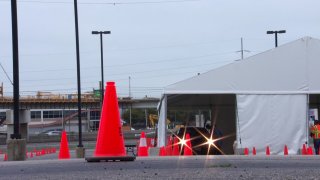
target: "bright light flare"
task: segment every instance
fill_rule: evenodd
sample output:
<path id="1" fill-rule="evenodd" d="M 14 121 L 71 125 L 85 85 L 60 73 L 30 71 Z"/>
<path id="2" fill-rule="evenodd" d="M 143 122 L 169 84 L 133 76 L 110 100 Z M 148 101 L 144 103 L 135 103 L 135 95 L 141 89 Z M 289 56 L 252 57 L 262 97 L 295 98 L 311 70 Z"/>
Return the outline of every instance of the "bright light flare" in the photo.
<path id="1" fill-rule="evenodd" d="M 188 142 L 183 138 L 184 139 L 180 139 L 179 144 L 184 145 L 182 146 L 186 146 L 186 142 Z"/>
<path id="2" fill-rule="evenodd" d="M 210 151 L 211 148 L 215 148 L 217 150 L 222 154 L 224 155 L 225 153 L 214 143 L 216 142 L 229 137 L 233 135 L 229 135 L 214 139 L 213 136 L 212 132 L 210 135 L 210 138 L 208 138 L 202 133 L 198 130 L 196 129 L 202 137 L 206 139 L 206 142 L 202 144 L 198 145 L 201 146 L 207 145 L 208 147 L 207 155 L 209 155 Z"/>
<path id="3" fill-rule="evenodd" d="M 211 139 L 207 139 L 207 143 L 208 145 L 213 146 L 215 141 L 214 140 L 214 139 L 209 138 Z"/>

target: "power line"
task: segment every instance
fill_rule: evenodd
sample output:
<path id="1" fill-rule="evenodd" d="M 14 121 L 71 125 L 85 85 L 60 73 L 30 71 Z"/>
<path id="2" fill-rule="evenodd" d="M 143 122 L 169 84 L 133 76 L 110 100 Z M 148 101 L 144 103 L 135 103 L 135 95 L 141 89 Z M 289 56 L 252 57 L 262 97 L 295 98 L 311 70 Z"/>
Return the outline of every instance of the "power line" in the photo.
<path id="1" fill-rule="evenodd" d="M 119 76 L 126 75 L 130 74 L 130 75 L 134 74 L 138 74 L 145 73 L 161 71 L 176 70 L 190 68 L 205 66 L 222 63 L 230 62 L 234 61 L 227 60 L 223 60 L 225 61 L 219 61 L 211 63 L 202 64 L 194 65 L 189 65 L 176 67 L 170 68 L 166 68 L 154 69 L 142 71 L 137 71 L 129 72 L 108 74 L 108 76 Z M 53 81 L 70 80 L 74 80 L 75 78 L 76 77 L 71 77 L 69 78 L 59 78 L 47 79 L 49 78 L 43 79 L 29 80 L 27 79 L 22 81 L 28 82 L 30 82 L 37 81 L 35 82 L 44 81 Z M 86 79 L 91 78 L 96 78 L 96 76 L 87 76 L 82 78 Z"/>
<path id="2" fill-rule="evenodd" d="M 1 63 L 0 64 L 0 65 L 5 74 L 7 78 L 10 82 L 13 86 L 13 83 L 9 76 L 5 70 Z"/>
<path id="3" fill-rule="evenodd" d="M 154 4 L 173 3 L 178 3 L 193 2 L 202 1 L 200 0 L 165 0 L 161 1 L 145 1 L 127 2 L 78 2 L 78 4 L 91 5 L 129 5 L 146 4 Z M 31 0 L 27 0 L 23 1 L 19 1 L 19 3 L 30 3 L 47 4 L 73 4 L 73 2 L 65 1 L 49 1 Z M 2 2 L 8 2 L 11 0 L 0 0 Z"/>
<path id="4" fill-rule="evenodd" d="M 197 59 L 209 57 L 222 55 L 227 54 L 231 54 L 236 53 L 233 51 L 228 51 L 230 52 L 212 53 L 202 55 L 186 57 L 173 58 L 158 60 L 153 60 L 140 62 L 134 63 L 120 64 L 103 66 L 106 68 L 125 67 L 129 66 L 133 66 L 147 64 L 161 63 L 168 62 L 170 63 L 180 61 Z M 75 70 L 75 68 L 65 68 L 63 69 L 59 68 L 61 69 L 56 69 L 38 70 L 20 71 L 20 73 L 32 73 L 45 72 L 49 72 L 64 71 Z M 86 70 L 100 68 L 99 66 L 91 66 L 93 67 L 89 67 L 81 68 L 82 70 Z"/>

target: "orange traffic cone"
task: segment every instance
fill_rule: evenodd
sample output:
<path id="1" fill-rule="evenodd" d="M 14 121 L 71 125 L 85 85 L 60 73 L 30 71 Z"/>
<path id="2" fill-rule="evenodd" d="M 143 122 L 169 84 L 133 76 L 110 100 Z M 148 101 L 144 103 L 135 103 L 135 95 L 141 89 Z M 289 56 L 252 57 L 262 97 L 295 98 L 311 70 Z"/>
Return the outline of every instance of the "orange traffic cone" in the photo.
<path id="1" fill-rule="evenodd" d="M 98 157 L 107 156 L 126 156 L 126 153 L 124 144 L 124 140 L 121 129 L 119 109 L 117 96 L 116 92 L 115 83 L 113 82 L 107 82 L 107 86 L 105 91 L 103 104 L 98 133 L 97 138 L 96 148 L 94 152 L 94 156 Z"/>
<path id="2" fill-rule="evenodd" d="M 174 141 L 172 155 L 175 156 L 179 156 L 180 155 L 179 146 L 179 141 L 177 137 L 174 137 Z"/>
<path id="3" fill-rule="evenodd" d="M 307 150 L 307 154 L 309 155 L 313 155 L 313 150 L 311 146 L 309 146 Z"/>
<path id="4" fill-rule="evenodd" d="M 266 155 L 270 155 L 270 149 L 268 145 L 266 148 Z"/>
<path id="5" fill-rule="evenodd" d="M 252 154 L 255 155 L 256 155 L 256 149 L 257 148 L 253 147 Z"/>
<path id="6" fill-rule="evenodd" d="M 148 147 L 147 145 L 145 132 L 142 131 L 141 133 L 139 145 L 138 150 L 138 156 L 148 156 Z"/>
<path id="7" fill-rule="evenodd" d="M 46 155 L 47 154 L 45 150 L 46 149 L 42 149 L 41 151 L 41 155 Z"/>
<path id="8" fill-rule="evenodd" d="M 284 150 L 284 155 L 288 155 L 288 149 L 287 145 L 285 145 Z"/>
<path id="9" fill-rule="evenodd" d="M 184 146 L 184 156 L 191 156 L 192 154 L 192 147 L 189 133 L 187 133 L 185 138 L 186 144 Z"/>
<path id="10" fill-rule="evenodd" d="M 306 144 L 303 144 L 302 153 L 302 155 L 307 155 L 307 153 Z"/>
<path id="11" fill-rule="evenodd" d="M 163 145 L 160 149 L 159 154 L 159 156 L 166 156 L 166 150 L 164 146 Z"/>
<path id="12" fill-rule="evenodd" d="M 6 152 L 4 155 L 4 161 L 7 161 L 8 159 Z"/>
<path id="13" fill-rule="evenodd" d="M 172 154 L 172 147 L 173 149 L 172 144 L 172 138 L 171 135 L 168 139 L 168 143 L 166 147 L 166 155 L 171 156 Z"/>
<path id="14" fill-rule="evenodd" d="M 244 155 L 249 155 L 249 149 L 248 148 L 244 148 Z"/>
<path id="15" fill-rule="evenodd" d="M 65 131 L 62 131 L 61 141 L 60 146 L 60 150 L 58 158 L 61 159 L 70 159 L 70 154 L 68 145 L 67 136 Z M 43 149 L 42 154 L 44 151 Z"/>

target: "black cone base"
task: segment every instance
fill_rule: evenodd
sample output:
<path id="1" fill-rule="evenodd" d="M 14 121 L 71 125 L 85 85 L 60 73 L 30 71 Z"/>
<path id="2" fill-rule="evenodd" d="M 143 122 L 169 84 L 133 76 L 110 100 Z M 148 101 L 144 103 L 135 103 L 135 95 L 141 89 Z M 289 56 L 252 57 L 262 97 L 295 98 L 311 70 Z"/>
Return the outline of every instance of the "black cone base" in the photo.
<path id="1" fill-rule="evenodd" d="M 111 162 L 120 161 L 133 161 L 137 158 L 134 156 L 102 156 L 100 157 L 87 157 L 84 159 L 88 162 L 106 162 L 113 161 Z"/>

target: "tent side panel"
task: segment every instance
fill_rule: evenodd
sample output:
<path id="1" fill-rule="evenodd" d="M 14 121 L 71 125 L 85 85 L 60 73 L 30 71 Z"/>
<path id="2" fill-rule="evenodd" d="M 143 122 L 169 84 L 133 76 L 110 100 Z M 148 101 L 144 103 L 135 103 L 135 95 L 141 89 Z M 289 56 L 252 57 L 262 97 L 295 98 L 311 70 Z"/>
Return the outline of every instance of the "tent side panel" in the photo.
<path id="1" fill-rule="evenodd" d="M 307 118 L 307 95 L 237 95 L 238 118 L 239 118 L 237 137 L 238 141 L 237 146 L 239 148 L 247 148 L 251 149 L 255 147 L 257 151 L 257 154 L 265 154 L 266 145 L 270 147 L 271 154 L 276 154 L 280 155 L 283 154 L 284 146 L 287 145 L 289 150 L 289 154 L 298 154 L 303 143 L 307 141 L 307 131 L 306 127 L 307 123 L 306 116 Z M 241 137 L 241 144 L 239 142 Z"/>

